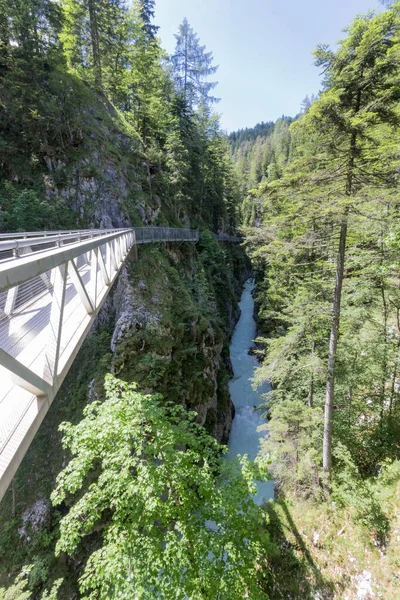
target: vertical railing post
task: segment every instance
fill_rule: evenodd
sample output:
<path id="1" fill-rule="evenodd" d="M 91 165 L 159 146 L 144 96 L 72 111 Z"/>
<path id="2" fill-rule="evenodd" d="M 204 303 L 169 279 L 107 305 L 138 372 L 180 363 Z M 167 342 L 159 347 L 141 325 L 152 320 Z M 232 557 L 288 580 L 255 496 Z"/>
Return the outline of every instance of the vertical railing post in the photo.
<path id="1" fill-rule="evenodd" d="M 55 268 L 52 299 L 50 315 L 49 330 L 49 338 L 48 343 L 47 342 L 43 378 L 55 388 L 57 381 L 57 376 L 60 351 L 63 318 L 65 302 L 65 296 L 68 266 L 66 262 L 60 266 Z"/>
<path id="2" fill-rule="evenodd" d="M 6 300 L 4 311 L 4 313 L 8 316 L 10 316 L 13 311 L 14 310 L 17 298 L 19 286 L 16 286 L 8 290 Z"/>
<path id="3" fill-rule="evenodd" d="M 96 308 L 97 306 L 97 291 L 98 283 L 97 279 L 98 263 L 98 248 L 96 248 L 91 251 L 90 280 L 90 294 L 92 301 L 93 307 Z"/>
<path id="4" fill-rule="evenodd" d="M 113 241 L 114 252 L 116 263 L 116 270 L 117 270 L 121 261 L 120 250 L 119 242 L 117 238 Z"/>

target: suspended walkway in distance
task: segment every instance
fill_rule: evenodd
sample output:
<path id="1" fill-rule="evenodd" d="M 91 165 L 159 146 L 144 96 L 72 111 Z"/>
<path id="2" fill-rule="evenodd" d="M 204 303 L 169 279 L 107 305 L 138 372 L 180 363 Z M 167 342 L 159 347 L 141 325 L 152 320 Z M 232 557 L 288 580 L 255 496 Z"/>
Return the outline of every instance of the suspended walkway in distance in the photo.
<path id="1" fill-rule="evenodd" d="M 179 228 L 148 227 L 138 228 L 44 232 L 27 232 L 19 234 L 0 234 L 0 496 L 1 500 L 91 327 L 130 251 L 137 259 L 137 245 L 163 242 L 180 243 L 187 242 L 196 243 L 199 239 L 199 231 Z M 243 241 L 239 236 L 214 235 L 219 241 L 237 243 Z"/>

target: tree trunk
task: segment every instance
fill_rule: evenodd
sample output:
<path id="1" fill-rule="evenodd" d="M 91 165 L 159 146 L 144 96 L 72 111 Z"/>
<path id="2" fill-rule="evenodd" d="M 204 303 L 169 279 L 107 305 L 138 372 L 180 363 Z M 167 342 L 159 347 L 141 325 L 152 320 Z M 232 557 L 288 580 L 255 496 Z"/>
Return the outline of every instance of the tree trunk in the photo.
<path id="1" fill-rule="evenodd" d="M 324 479 L 323 484 L 326 495 L 330 495 L 330 490 L 332 459 L 332 425 L 334 393 L 335 363 L 340 321 L 340 312 L 342 289 L 344 274 L 345 255 L 348 223 L 349 206 L 347 205 L 344 211 L 341 224 L 339 245 L 337 257 L 336 278 L 332 312 L 333 310 L 328 357 L 328 373 L 326 387 L 326 393 L 324 419 L 323 456 L 323 463 Z M 349 157 L 346 180 L 345 195 L 349 198 L 353 193 L 353 184 L 355 159 L 357 151 L 357 133 L 353 132 L 350 140 Z M 357 93 L 357 100 L 355 114 L 359 112 L 361 100 L 361 90 L 359 89 Z"/>
<path id="2" fill-rule="evenodd" d="M 187 100 L 187 80 L 188 72 L 187 74 L 188 68 L 188 36 L 186 32 L 185 39 L 185 55 L 184 76 L 184 95 L 185 103 Z"/>
<path id="3" fill-rule="evenodd" d="M 93 58 L 93 64 L 95 80 L 95 85 L 98 89 L 102 89 L 102 83 L 101 60 L 100 54 L 99 33 L 98 28 L 96 0 L 89 0 L 88 5 L 89 10 L 90 28 L 91 42 L 92 46 Z"/>
<path id="4" fill-rule="evenodd" d="M 396 361 L 393 368 L 392 379 L 390 396 L 389 405 L 389 418 L 393 417 L 392 416 L 393 406 L 395 394 L 396 377 L 397 377 L 398 362 Z"/>
<path id="5" fill-rule="evenodd" d="M 387 336 L 388 314 L 388 309 L 387 302 L 385 294 L 384 283 L 383 278 L 380 286 L 381 292 L 383 311 L 383 321 L 382 334 L 384 346 L 382 365 L 382 375 L 380 395 L 380 422 L 379 426 L 382 427 L 383 423 L 384 412 L 385 406 L 385 396 L 387 376 L 388 362 L 388 341 Z"/>
<path id="6" fill-rule="evenodd" d="M 390 395 L 389 410 L 389 417 L 392 418 L 392 414 L 394 401 L 396 394 L 397 396 L 396 389 L 396 380 L 399 363 L 398 357 L 400 352 L 400 337 L 397 337 L 397 351 L 396 357 L 393 369 L 391 391 Z M 399 336 L 400 332 L 400 311 L 399 307 L 396 307 L 397 329 L 397 336 Z"/>
<path id="7" fill-rule="evenodd" d="M 314 370 L 315 348 L 315 342 L 316 341 L 312 340 L 311 356 L 312 364 L 313 362 L 310 377 L 309 388 L 308 399 L 307 397 L 308 406 L 311 407 L 313 406 L 314 384 Z"/>
<path id="8" fill-rule="evenodd" d="M 16 503 L 15 484 L 15 480 L 13 477 L 11 485 L 12 497 L 12 510 L 11 508 L 12 513 L 12 517 L 13 519 L 16 515 Z"/>
<path id="9" fill-rule="evenodd" d="M 0 77 L 4 76 L 4 75 L 9 67 L 10 39 L 10 34 L 5 3 L 4 0 L 0 0 Z"/>
<path id="10" fill-rule="evenodd" d="M 345 254 L 347 231 L 347 212 L 341 226 L 339 246 L 337 259 L 336 278 L 333 306 L 333 312 L 330 337 L 328 360 L 328 374 L 326 388 L 326 393 L 324 423 L 323 456 L 323 468 L 326 479 L 324 483 L 325 490 L 329 492 L 330 486 L 332 455 L 332 421 L 334 394 L 334 375 L 337 345 L 340 320 L 340 309 L 344 269 Z"/>

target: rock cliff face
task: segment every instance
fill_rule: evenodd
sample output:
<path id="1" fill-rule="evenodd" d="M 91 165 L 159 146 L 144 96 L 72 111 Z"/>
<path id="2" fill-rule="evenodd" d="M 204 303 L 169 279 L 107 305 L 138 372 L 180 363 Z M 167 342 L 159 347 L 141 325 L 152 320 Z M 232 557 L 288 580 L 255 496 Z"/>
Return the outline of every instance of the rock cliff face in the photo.
<path id="1" fill-rule="evenodd" d="M 225 289 L 224 308 L 222 312 L 216 300 L 216 292 L 211 275 L 206 272 L 202 255 L 208 248 L 198 249 L 187 244 L 178 248 L 166 245 L 161 248 L 151 247 L 140 247 L 138 262 L 129 261 L 122 271 L 112 297 L 112 303 L 108 304 L 105 313 L 113 315 L 114 325 L 110 346 L 112 353 L 110 368 L 115 375 L 129 381 L 136 381 L 144 392 L 161 392 L 165 399 L 179 403 L 198 414 L 197 421 L 221 442 L 227 442 L 234 412 L 227 385 L 231 374 L 228 356 L 228 343 L 230 331 L 239 315 L 235 290 L 241 283 L 231 286 L 235 276 L 229 263 L 224 285 Z M 218 247 L 214 249 L 223 258 L 229 254 L 228 250 Z M 209 239 L 208 244 L 217 244 Z"/>
<path id="2" fill-rule="evenodd" d="M 136 169 L 131 163 L 125 164 L 114 156 L 110 156 L 93 149 L 91 153 L 71 164 L 52 160 L 49 156 L 46 162 L 48 172 L 43 175 L 46 199 L 51 203 L 60 202 L 73 215 L 77 226 L 100 228 L 125 227 L 131 225 L 133 221 L 138 225 L 149 225 L 154 223 L 160 213 L 161 207 L 161 201 L 157 196 L 153 196 L 152 203 L 142 189 L 143 174 L 141 169 Z"/>
<path id="3" fill-rule="evenodd" d="M 90 121 L 92 125 L 91 135 L 86 137 L 77 155 L 58 158 L 44 155 L 41 182 L 45 198 L 50 205 L 55 204 L 62 208 L 70 221 L 70 226 L 81 227 L 105 228 L 147 225 L 167 224 L 171 215 L 166 215 L 168 202 L 163 191 L 162 179 L 151 173 L 142 154 L 140 143 L 136 138 L 117 131 L 108 114 L 106 124 L 92 117 Z M 182 224 L 188 221 L 187 217 L 181 217 Z"/>

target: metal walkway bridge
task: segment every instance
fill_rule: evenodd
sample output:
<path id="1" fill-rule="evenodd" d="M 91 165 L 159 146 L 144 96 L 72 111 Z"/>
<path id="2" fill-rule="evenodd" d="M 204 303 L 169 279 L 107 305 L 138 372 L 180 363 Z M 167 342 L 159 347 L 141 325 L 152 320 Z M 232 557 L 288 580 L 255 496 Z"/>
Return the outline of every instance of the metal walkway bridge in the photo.
<path id="1" fill-rule="evenodd" d="M 20 233 L 0 235 L 0 496 L 1 500 L 106 298 L 129 252 L 137 259 L 137 245 L 158 242 L 198 242 L 200 233 L 194 230 L 156 227 L 141 228 Z M 240 242 L 241 238 L 218 234 L 219 241 Z"/>

